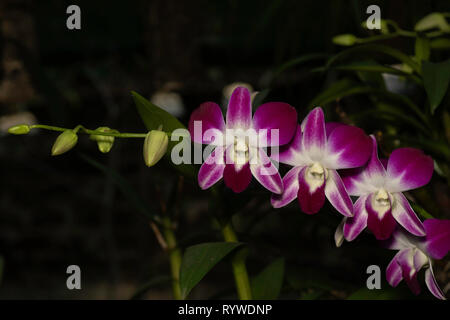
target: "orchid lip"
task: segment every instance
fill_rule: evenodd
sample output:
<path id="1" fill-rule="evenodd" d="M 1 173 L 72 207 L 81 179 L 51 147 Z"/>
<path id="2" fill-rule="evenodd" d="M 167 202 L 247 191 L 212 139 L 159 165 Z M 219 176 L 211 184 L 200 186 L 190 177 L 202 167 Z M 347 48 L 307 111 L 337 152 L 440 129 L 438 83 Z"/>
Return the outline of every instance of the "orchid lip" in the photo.
<path id="1" fill-rule="evenodd" d="M 305 179 L 309 186 L 314 190 L 323 185 L 324 181 L 327 179 L 328 175 L 328 170 L 323 167 L 320 163 L 316 162 L 315 162 L 306 169 Z"/>
<path id="2" fill-rule="evenodd" d="M 371 202 L 373 210 L 378 213 L 379 217 L 383 217 L 386 212 L 391 208 L 391 195 L 385 189 L 381 188 L 375 192 Z"/>

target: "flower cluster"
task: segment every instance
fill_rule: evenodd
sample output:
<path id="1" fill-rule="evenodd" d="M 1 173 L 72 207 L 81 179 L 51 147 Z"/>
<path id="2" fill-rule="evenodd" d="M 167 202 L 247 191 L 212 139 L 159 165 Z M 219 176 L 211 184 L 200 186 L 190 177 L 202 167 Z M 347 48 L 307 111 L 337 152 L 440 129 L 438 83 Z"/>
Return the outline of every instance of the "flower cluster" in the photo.
<path id="1" fill-rule="evenodd" d="M 415 294 L 419 292 L 417 273 L 424 265 L 429 266 L 424 277 L 430 292 L 438 298 L 446 299 L 437 285 L 431 266 L 433 259 L 441 259 L 448 253 L 450 244 L 450 220 L 427 219 L 423 224 L 410 205 L 403 192 L 421 187 L 430 181 L 434 167 L 433 160 L 421 151 L 413 148 L 401 148 L 393 151 L 388 160 L 378 159 L 376 137 L 367 135 L 360 128 L 332 122 L 325 123 L 323 111 L 319 106 L 312 110 L 301 123 L 297 123 L 296 109 L 286 103 L 271 102 L 258 106 L 252 118 L 252 106 L 250 93 L 246 88 L 238 87 L 232 93 L 227 109 L 225 122 L 220 107 L 212 102 L 204 103 L 192 113 L 189 123 L 189 130 L 194 142 L 214 146 L 213 150 L 201 167 L 198 176 L 199 186 L 205 190 L 224 178 L 225 185 L 235 192 L 242 192 L 248 187 L 253 177 L 264 187 L 272 193 L 271 200 L 273 208 L 279 208 L 287 205 L 297 198 L 301 210 L 308 214 L 315 214 L 322 208 L 326 199 L 344 217 L 335 234 L 336 245 L 340 246 L 344 240 L 352 241 L 367 227 L 377 239 L 385 242 L 388 248 L 400 250 L 387 268 L 387 279 L 392 286 L 396 286 L 403 278 Z M 282 179 L 278 171 L 278 162 L 292 167 Z M 196 134 L 196 123 L 201 123 L 201 135 Z M 267 148 L 272 148 L 269 157 Z M 350 196 L 357 197 L 354 203 Z"/>

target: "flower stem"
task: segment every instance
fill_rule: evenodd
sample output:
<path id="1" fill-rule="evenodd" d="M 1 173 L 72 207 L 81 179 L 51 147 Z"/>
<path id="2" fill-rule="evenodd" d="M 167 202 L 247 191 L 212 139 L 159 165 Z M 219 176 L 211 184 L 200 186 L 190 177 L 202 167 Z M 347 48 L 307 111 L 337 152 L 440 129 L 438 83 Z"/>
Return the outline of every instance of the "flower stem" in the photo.
<path id="1" fill-rule="evenodd" d="M 175 235 L 171 226 L 171 223 L 168 217 L 163 218 L 165 240 L 167 244 L 167 249 L 169 256 L 170 265 L 171 269 L 172 285 L 174 299 L 178 300 L 182 300 L 181 290 L 180 286 L 179 277 L 182 258 L 181 255 L 181 251 L 177 244 Z"/>
<path id="2" fill-rule="evenodd" d="M 241 300 L 252 300 L 250 284 L 247 271 L 245 261 L 247 254 L 247 249 L 239 249 L 234 255 L 232 259 L 232 267 L 239 298 Z M 232 227 L 231 222 L 222 225 L 222 231 L 225 241 L 230 242 L 238 242 L 237 237 Z"/>
<path id="3" fill-rule="evenodd" d="M 77 133 L 79 132 L 91 135 L 91 134 L 101 136 L 111 136 L 119 138 L 145 138 L 147 133 L 122 133 L 116 130 L 111 129 L 111 132 L 105 132 L 94 130 L 88 129 L 81 125 L 77 125 L 73 130 Z M 29 126 L 30 129 L 35 129 L 35 128 L 62 132 L 70 129 L 67 128 L 38 124 Z M 169 137 L 172 132 L 166 132 Z"/>

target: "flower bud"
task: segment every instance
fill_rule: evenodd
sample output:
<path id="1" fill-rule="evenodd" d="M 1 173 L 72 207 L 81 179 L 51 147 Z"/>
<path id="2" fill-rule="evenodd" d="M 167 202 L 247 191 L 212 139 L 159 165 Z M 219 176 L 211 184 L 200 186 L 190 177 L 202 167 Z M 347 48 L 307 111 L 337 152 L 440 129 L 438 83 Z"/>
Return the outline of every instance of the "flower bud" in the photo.
<path id="1" fill-rule="evenodd" d="M 352 34 L 340 34 L 342 35 L 335 36 L 332 40 L 334 44 L 345 46 L 350 46 L 354 44 L 358 41 L 358 38 Z"/>
<path id="2" fill-rule="evenodd" d="M 20 124 L 22 125 L 16 125 L 9 128 L 8 131 L 11 134 L 18 135 L 27 134 L 30 132 L 30 128 L 29 126 L 25 124 Z"/>
<path id="3" fill-rule="evenodd" d="M 108 153 L 111 149 L 113 145 L 115 139 L 116 138 L 112 136 L 108 136 L 98 135 L 92 134 L 89 138 L 97 142 L 98 148 L 100 152 L 104 153 Z M 97 131 L 107 133 L 112 131 L 110 128 L 106 127 L 100 127 L 95 130 Z"/>
<path id="4" fill-rule="evenodd" d="M 156 130 L 152 130 L 147 133 L 144 143 L 144 147 L 143 149 L 145 164 L 149 167 L 155 165 L 162 157 L 166 153 L 168 145 L 168 137 L 166 133 L 162 131 Z"/>
<path id="5" fill-rule="evenodd" d="M 72 130 L 66 130 L 58 136 L 52 148 L 51 154 L 54 156 L 62 154 L 68 151 L 73 148 L 76 144 L 78 140 L 78 137 L 76 133 Z"/>

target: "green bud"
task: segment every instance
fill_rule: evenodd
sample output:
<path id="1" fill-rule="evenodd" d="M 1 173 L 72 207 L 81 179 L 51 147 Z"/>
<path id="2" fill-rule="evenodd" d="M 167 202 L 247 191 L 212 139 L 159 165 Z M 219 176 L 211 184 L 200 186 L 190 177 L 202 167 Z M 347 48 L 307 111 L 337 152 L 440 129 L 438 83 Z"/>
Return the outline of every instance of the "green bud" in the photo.
<path id="1" fill-rule="evenodd" d="M 152 130 L 147 133 L 144 143 L 143 151 L 145 163 L 148 167 L 155 165 L 162 157 L 166 153 L 168 145 L 168 137 L 166 133 L 162 131 L 156 130 Z"/>
<path id="2" fill-rule="evenodd" d="M 11 134 L 18 135 L 27 134 L 30 132 L 30 128 L 28 125 L 22 124 L 21 125 L 17 125 L 9 128 L 8 131 Z"/>
<path id="3" fill-rule="evenodd" d="M 108 136 L 98 135 L 92 134 L 89 138 L 97 142 L 98 148 L 100 152 L 104 153 L 108 153 L 111 149 L 113 145 L 115 139 L 116 138 L 112 136 Z M 111 132 L 112 134 L 113 130 L 107 127 L 100 127 L 95 130 L 97 131 L 106 133 Z"/>
<path id="4" fill-rule="evenodd" d="M 68 151 L 73 148 L 76 144 L 78 140 L 78 137 L 76 133 L 72 130 L 66 130 L 59 135 L 53 145 L 51 153 L 53 157 L 54 156 L 62 154 Z"/>
<path id="5" fill-rule="evenodd" d="M 334 44 L 345 46 L 350 46 L 354 44 L 358 41 L 358 38 L 351 34 L 340 34 L 342 35 L 335 36 L 332 40 Z"/>

